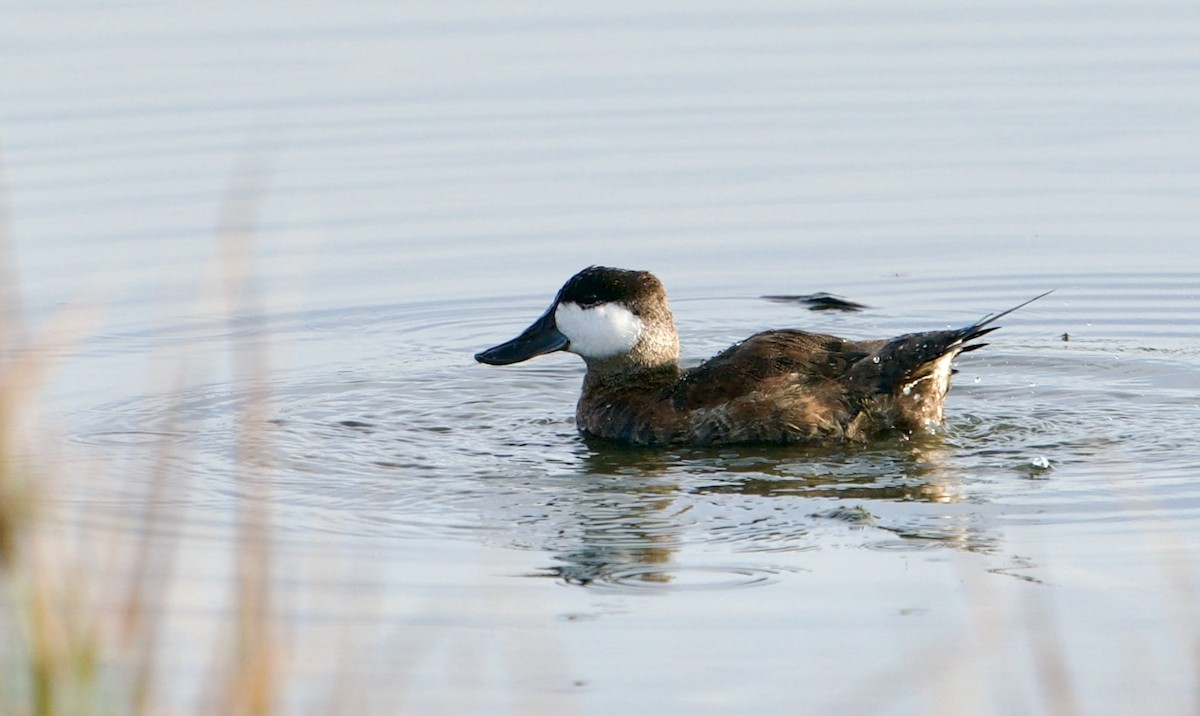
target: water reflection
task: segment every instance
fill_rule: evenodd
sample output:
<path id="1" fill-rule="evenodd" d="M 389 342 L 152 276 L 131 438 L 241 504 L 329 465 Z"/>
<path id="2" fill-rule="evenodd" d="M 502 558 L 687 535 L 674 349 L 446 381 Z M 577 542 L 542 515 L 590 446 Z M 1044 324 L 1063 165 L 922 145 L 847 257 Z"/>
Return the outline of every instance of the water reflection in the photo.
<path id="1" fill-rule="evenodd" d="M 569 515 L 577 521 L 578 529 L 570 539 L 577 546 L 556 551 L 553 558 L 561 564 L 549 569 L 548 573 L 569 584 L 584 585 L 611 580 L 612 575 L 633 567 L 651 567 L 670 564 L 681 536 L 678 523 L 672 520 L 670 508 L 674 502 L 667 495 L 657 499 L 655 494 L 670 491 L 669 487 L 658 485 L 649 488 L 643 493 L 634 492 L 628 501 L 598 498 L 593 501 L 585 498 L 571 508 Z M 640 581 L 664 583 L 670 581 L 667 573 L 656 569 L 645 569 L 641 574 Z"/>
<path id="2" fill-rule="evenodd" d="M 998 538 L 976 509 L 954 509 L 966 499 L 962 472 L 954 460 L 954 451 L 941 436 L 924 436 L 916 440 L 897 440 L 864 448 L 779 448 L 768 446 L 660 449 L 630 447 L 594 439 L 586 440 L 579 465 L 578 490 L 563 490 L 534 523 L 556 525 L 542 545 L 557 561 L 544 572 L 569 584 L 616 589 L 734 587 L 770 583 L 773 572 L 756 563 L 690 564 L 695 548 L 720 543 L 736 554 L 814 549 L 836 531 L 857 534 L 870 548 L 920 550 L 935 546 L 987 552 L 996 550 Z"/>
<path id="3" fill-rule="evenodd" d="M 484 540 L 497 545 L 546 552 L 554 562 L 542 573 L 568 584 L 616 590 L 732 588 L 772 583 L 786 555 L 842 544 L 859 548 L 912 551 L 940 547 L 989 552 L 998 548 L 994 526 L 971 491 L 972 469 L 989 454 L 971 432 L 837 448 L 756 446 L 647 448 L 583 438 L 550 407 L 521 404 L 516 417 L 500 421 L 496 411 L 532 391 L 490 386 L 496 397 L 454 402 L 462 390 L 458 373 L 445 373 L 430 381 L 351 380 L 277 386 L 278 410 L 270 424 L 277 447 L 275 493 L 291 528 L 387 539 L 417 539 L 431 535 Z M 207 495 L 237 495 L 241 489 L 222 467 L 230 448 L 224 415 L 237 407 L 237 394 L 205 389 L 178 402 L 188 417 L 189 444 L 197 453 L 190 463 Z M 106 431 L 139 434 L 156 426 L 168 403 L 144 400 L 106 408 Z M 568 383 L 560 374 L 513 376 L 540 386 Z M 455 428 L 447 415 L 463 414 Z"/>

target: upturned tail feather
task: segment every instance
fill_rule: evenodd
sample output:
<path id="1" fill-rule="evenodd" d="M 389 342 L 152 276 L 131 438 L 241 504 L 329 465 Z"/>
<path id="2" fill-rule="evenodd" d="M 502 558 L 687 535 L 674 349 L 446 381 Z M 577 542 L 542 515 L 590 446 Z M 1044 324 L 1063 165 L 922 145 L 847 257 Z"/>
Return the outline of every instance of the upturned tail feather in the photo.
<path id="1" fill-rule="evenodd" d="M 960 341 L 965 342 L 981 337 L 997 329 L 1001 326 L 988 326 L 998 320 L 1054 292 L 1054 288 L 999 313 L 986 315 L 974 324 L 963 329 L 964 334 Z M 966 352 L 984 347 L 987 343 L 981 343 L 962 347 L 960 352 Z"/>
<path id="2" fill-rule="evenodd" d="M 887 342 L 861 361 L 855 371 L 868 381 L 864 384 L 874 384 L 879 392 L 888 392 L 928 373 L 937 361 L 948 355 L 969 352 L 985 347 L 988 343 L 969 343 L 998 329 L 994 322 L 1050 294 L 1052 289 L 999 313 L 985 315 L 979 321 L 963 328 L 910 334 L 898 337 Z"/>

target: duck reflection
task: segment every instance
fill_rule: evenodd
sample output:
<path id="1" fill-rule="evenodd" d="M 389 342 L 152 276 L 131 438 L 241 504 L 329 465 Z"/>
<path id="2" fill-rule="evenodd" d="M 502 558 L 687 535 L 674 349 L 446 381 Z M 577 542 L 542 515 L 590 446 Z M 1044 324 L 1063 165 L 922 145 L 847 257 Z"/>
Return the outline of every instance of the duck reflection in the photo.
<path id="1" fill-rule="evenodd" d="M 557 527 L 549 545 L 557 563 L 544 574 L 577 585 L 624 583 L 669 584 L 678 572 L 670 568 L 682 548 L 720 543 L 733 552 L 812 549 L 839 523 L 877 532 L 879 537 L 869 543 L 882 549 L 918 549 L 941 546 L 978 552 L 994 552 L 997 540 L 973 503 L 966 503 L 962 466 L 954 463 L 952 451 L 938 435 L 851 449 L 783 449 L 764 447 L 654 449 L 633 447 L 592 439 L 581 445 L 579 470 L 570 488 L 558 492 L 547 508 L 549 521 Z"/>
<path id="2" fill-rule="evenodd" d="M 555 558 L 560 564 L 546 569 L 547 576 L 557 577 L 570 584 L 587 585 L 596 582 L 611 582 L 614 575 L 635 566 L 664 566 L 670 564 L 684 537 L 684 523 L 679 520 L 677 505 L 680 489 L 671 481 L 647 481 L 656 471 L 646 470 L 640 459 L 626 455 L 611 463 L 612 471 L 587 472 L 592 478 L 583 483 L 579 492 L 563 498 L 560 504 L 548 506 L 567 510 L 556 538 L 567 538 L 556 542 Z M 670 582 L 669 572 L 645 568 L 637 575 L 638 580 L 653 583 Z"/>

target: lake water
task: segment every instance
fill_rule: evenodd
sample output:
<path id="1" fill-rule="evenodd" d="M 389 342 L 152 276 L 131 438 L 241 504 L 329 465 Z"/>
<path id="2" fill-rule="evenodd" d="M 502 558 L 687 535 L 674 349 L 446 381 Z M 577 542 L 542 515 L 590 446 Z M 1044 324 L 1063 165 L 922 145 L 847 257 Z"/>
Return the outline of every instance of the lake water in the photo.
<path id="1" fill-rule="evenodd" d="M 269 565 L 282 710 L 394 713 L 1180 713 L 1200 708 L 1200 462 L 1196 426 L 1200 408 L 1200 7 L 1193 3 L 741 3 L 471 4 L 82 3 L 7 3 L 0 26 L 0 134 L 10 297 L 32 337 L 66 311 L 78 340 L 42 350 L 62 360 L 39 399 L 35 461 L 56 466 L 45 492 L 97 589 L 96 613 L 113 612 L 137 544 L 157 544 L 151 611 L 161 617 L 156 701 L 183 709 L 212 697 L 212 679 L 229 663 L 240 565 Z M 475 364 L 472 353 L 510 337 L 541 314 L 564 279 L 589 263 L 653 270 L 670 289 L 686 362 L 696 362 L 759 329 L 787 326 L 867 338 L 966 324 L 1052 288 L 1057 292 L 1007 318 L 986 349 L 961 358 L 943 437 L 855 449 L 624 449 L 583 441 L 572 424 L 583 364 L 566 354 L 502 369 Z M 812 312 L 762 295 L 834 292 L 870 306 L 861 313 Z M 258 561 L 241 525 L 266 516 L 270 553 Z"/>

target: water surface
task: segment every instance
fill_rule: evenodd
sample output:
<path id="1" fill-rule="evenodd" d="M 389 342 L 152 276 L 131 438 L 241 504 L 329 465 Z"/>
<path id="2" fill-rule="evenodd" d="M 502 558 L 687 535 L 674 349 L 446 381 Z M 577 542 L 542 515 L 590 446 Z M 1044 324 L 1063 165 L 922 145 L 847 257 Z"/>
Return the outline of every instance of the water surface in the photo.
<path id="1" fill-rule="evenodd" d="M 522 4 L 275 8 L 234 2 L 199 10 L 134 3 L 117 8 L 64 3 L 12 5 L 0 30 L 0 122 L 11 250 L 31 332 L 66 305 L 101 305 L 44 393 L 45 447 L 69 476 L 54 487 L 65 530 L 102 545 L 158 533 L 178 550 L 156 603 L 167 616 L 162 700 L 186 705 L 200 698 L 232 606 L 239 525 L 259 503 L 270 513 L 274 613 L 288 632 L 287 704 L 298 709 L 341 699 L 375 712 L 923 712 L 935 705 L 973 713 L 1194 709 L 1199 497 L 1194 425 L 1200 414 L 1200 265 L 1196 261 L 1200 11 L 1186 3 L 967 7 L 930 1 L 888 10 L 854 5 L 611 4 L 599 9 Z M 655 271 L 667 284 L 689 364 L 763 328 L 792 326 L 862 338 L 966 324 L 1052 288 L 1056 293 L 1006 318 L 986 349 L 961 358 L 943 435 L 850 448 L 632 449 L 581 439 L 571 420 L 583 366 L 566 354 L 504 369 L 477 365 L 470 356 L 527 326 L 570 274 L 593 262 Z M 865 304 L 863 312 L 814 311 L 761 297 L 825 291 Z M 230 188 L 252 189 L 251 230 L 220 239 Z M 231 310 L 224 298 L 230 246 L 249 255 L 247 299 Z M 172 519 L 147 522 L 165 504 Z"/>

